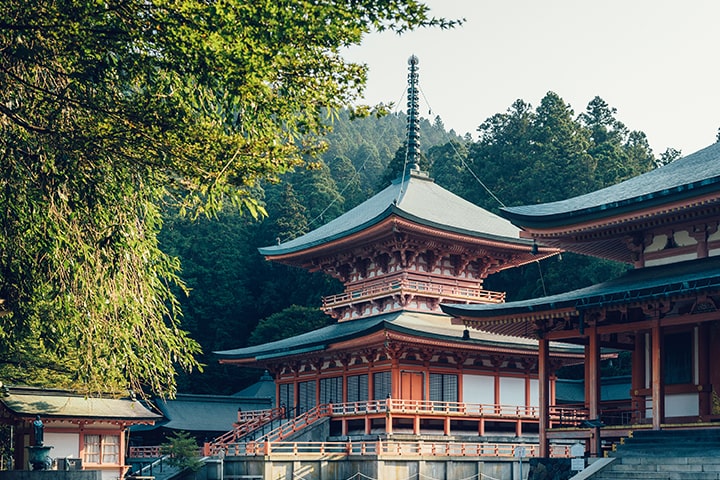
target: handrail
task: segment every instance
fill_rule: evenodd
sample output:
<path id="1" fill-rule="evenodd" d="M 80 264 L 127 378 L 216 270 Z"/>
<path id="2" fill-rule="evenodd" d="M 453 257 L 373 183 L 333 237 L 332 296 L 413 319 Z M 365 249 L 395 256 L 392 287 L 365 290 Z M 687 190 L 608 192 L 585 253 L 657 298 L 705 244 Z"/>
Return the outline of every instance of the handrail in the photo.
<path id="1" fill-rule="evenodd" d="M 380 282 L 342 293 L 323 297 L 323 309 L 329 309 L 336 306 L 372 299 L 388 293 L 399 293 L 403 292 L 424 293 L 451 299 L 488 303 L 503 303 L 505 299 L 505 292 L 498 292 L 469 287 L 464 287 L 406 279 Z"/>
<path id="2" fill-rule="evenodd" d="M 451 415 L 464 416 L 482 416 L 537 419 L 539 418 L 539 407 L 522 405 L 480 404 L 460 402 L 395 399 L 386 399 L 363 402 L 355 402 L 331 404 L 333 416 L 361 415 L 385 412 L 445 416 Z"/>
<path id="3" fill-rule="evenodd" d="M 262 437 L 262 441 L 258 442 L 251 441 L 251 442 L 242 443 L 235 441 L 218 441 L 219 437 L 215 441 L 205 444 L 205 455 L 212 455 L 218 454 L 222 450 L 229 452 L 232 448 L 234 454 L 238 454 L 238 450 L 243 445 L 263 444 L 268 446 L 272 442 L 283 439 L 312 424 L 320 419 L 331 415 L 331 409 L 329 404 L 322 404 L 312 408 L 298 416 L 283 423 L 279 426 Z"/>
<path id="4" fill-rule="evenodd" d="M 410 457 L 415 456 L 462 456 L 503 457 L 508 458 L 516 456 L 519 447 L 523 447 L 525 457 L 537 457 L 539 453 L 539 444 L 533 444 L 466 442 L 437 442 L 424 440 L 410 441 L 379 441 L 323 442 L 251 442 L 244 444 L 242 449 L 238 449 L 234 454 L 240 456 L 257 456 L 274 454 L 299 456 L 304 455 L 398 455 Z M 550 445 L 550 457 L 570 457 L 570 447 L 563 445 Z"/>
<path id="5" fill-rule="evenodd" d="M 266 410 L 260 410 L 244 412 L 238 411 L 238 423 L 234 424 L 234 429 L 225 433 L 204 444 L 203 451 L 205 455 L 215 454 L 225 445 L 229 443 L 236 442 L 247 434 L 251 433 L 272 421 L 284 417 L 286 411 L 284 407 L 280 407 Z"/>

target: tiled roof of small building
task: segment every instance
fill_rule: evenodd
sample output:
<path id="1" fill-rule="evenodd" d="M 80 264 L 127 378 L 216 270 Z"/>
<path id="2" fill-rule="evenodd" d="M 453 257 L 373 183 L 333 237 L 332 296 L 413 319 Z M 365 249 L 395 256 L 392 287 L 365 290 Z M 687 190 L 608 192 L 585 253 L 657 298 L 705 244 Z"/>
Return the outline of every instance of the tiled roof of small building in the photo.
<path id="1" fill-rule="evenodd" d="M 106 398 L 85 396 L 66 391 L 41 389 L 29 387 L 12 387 L 5 396 L 0 396 L 0 402 L 10 411 L 16 415 L 31 417 L 37 415 L 54 418 L 78 418 L 112 420 L 143 421 L 157 421 L 162 417 L 149 410 L 138 401 L 126 398 Z"/>
<path id="2" fill-rule="evenodd" d="M 478 347 L 524 349 L 533 352 L 537 351 L 537 344 L 534 340 L 505 337 L 478 331 L 469 331 L 470 339 L 462 340 L 465 326 L 453 324 L 451 318 L 443 315 L 404 311 L 400 311 L 367 318 L 341 322 L 310 332 L 293 337 L 261 345 L 223 351 L 213 352 L 222 360 L 254 359 L 260 360 L 324 350 L 331 344 L 367 335 L 383 329 L 405 333 L 419 337 L 461 342 Z M 562 346 L 558 345 L 556 349 L 565 350 L 569 353 L 577 353 L 576 347 L 567 345 Z"/>
<path id="3" fill-rule="evenodd" d="M 156 426 L 167 429 L 194 432 L 225 432 L 232 429 L 233 423 L 237 421 L 237 412 L 240 407 L 243 411 L 262 410 L 271 408 L 275 405 L 272 398 L 207 395 L 178 394 L 175 399 L 158 400 L 156 404 L 167 420 Z"/>
<path id="4" fill-rule="evenodd" d="M 441 305 L 444 312 L 457 317 L 470 318 L 489 321 L 502 318 L 502 323 L 491 327 L 489 323 L 479 326 L 498 333 L 510 334 L 513 329 L 513 323 L 521 324 L 527 319 L 556 309 L 571 308 L 578 311 L 599 306 L 618 305 L 649 300 L 655 298 L 667 298 L 684 295 L 690 292 L 699 292 L 720 289 L 720 257 L 713 257 L 639 269 L 629 271 L 619 278 L 580 289 L 554 295 L 532 299 L 501 304 L 485 304 L 465 305 L 453 304 Z"/>
<path id="5" fill-rule="evenodd" d="M 528 227 L 547 227 L 574 223 L 584 220 L 609 216 L 636 209 L 640 204 L 644 208 L 691 196 L 699 195 L 704 189 L 716 191 L 720 188 L 720 143 L 716 143 L 708 147 L 656 169 L 612 186 L 583 195 L 559 201 L 534 205 L 502 208 L 502 215 L 517 225 Z"/>
<path id="6" fill-rule="evenodd" d="M 519 229 L 506 220 L 471 203 L 441 187 L 425 175 L 416 171 L 402 179 L 398 178 L 382 191 L 356 207 L 324 225 L 304 235 L 278 245 L 260 248 L 260 254 L 270 256 L 296 252 L 335 240 L 363 230 L 394 214 L 418 223 L 472 236 L 522 245 L 532 245 L 531 241 L 519 238 Z"/>

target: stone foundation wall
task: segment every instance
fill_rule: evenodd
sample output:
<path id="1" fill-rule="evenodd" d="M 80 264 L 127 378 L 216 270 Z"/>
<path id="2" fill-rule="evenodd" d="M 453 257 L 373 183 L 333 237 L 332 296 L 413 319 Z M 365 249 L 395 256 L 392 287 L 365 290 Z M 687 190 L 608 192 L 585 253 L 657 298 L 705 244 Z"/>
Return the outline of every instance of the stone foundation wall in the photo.
<path id="1" fill-rule="evenodd" d="M 246 458 L 238 457 L 226 457 L 221 468 L 215 464 L 208 472 L 207 480 L 221 480 L 220 475 L 227 479 L 252 478 L 282 480 L 300 478 L 307 480 L 343 480 L 356 476 L 359 472 L 364 478 L 379 479 L 403 479 L 417 476 L 425 479 L 448 480 L 461 480 L 471 478 L 493 478 L 505 480 L 521 480 L 519 460 L 515 459 L 478 457 L 385 458 L 379 459 L 375 455 L 342 457 L 334 459 L 330 456 L 321 460 L 274 456 L 270 460 L 259 457 Z M 529 471 L 528 459 L 524 459 L 522 469 L 522 477 L 526 479 Z"/>

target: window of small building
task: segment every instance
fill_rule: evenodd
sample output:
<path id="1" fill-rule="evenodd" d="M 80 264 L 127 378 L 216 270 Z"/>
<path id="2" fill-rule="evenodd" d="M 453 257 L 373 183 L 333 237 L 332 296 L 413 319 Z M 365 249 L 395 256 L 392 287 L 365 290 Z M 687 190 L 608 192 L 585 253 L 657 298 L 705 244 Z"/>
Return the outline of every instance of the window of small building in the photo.
<path id="1" fill-rule="evenodd" d="M 108 434 L 84 434 L 84 462 L 91 464 L 119 464 L 120 460 L 119 451 L 120 453 L 120 436 Z"/>
<path id="2" fill-rule="evenodd" d="M 453 374 L 448 374 L 430 373 L 429 377 L 430 399 L 431 401 L 458 402 L 458 376 Z"/>
<path id="3" fill-rule="evenodd" d="M 338 376 L 339 377 L 324 378 L 320 380 L 320 404 L 337 403 L 342 403 L 342 396 L 343 386 L 342 377 Z"/>

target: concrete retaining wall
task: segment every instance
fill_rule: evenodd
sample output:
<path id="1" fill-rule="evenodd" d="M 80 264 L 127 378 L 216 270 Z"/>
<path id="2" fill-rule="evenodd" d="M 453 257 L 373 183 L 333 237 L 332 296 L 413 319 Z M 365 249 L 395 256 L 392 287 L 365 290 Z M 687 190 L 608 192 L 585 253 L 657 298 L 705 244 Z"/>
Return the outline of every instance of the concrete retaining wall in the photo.
<path id="1" fill-rule="evenodd" d="M 446 458 L 430 457 L 379 459 L 374 456 L 355 456 L 309 460 L 296 458 L 275 456 L 271 459 L 234 457 L 225 457 L 223 464 L 217 475 L 209 474 L 207 480 L 220 480 L 219 472 L 221 470 L 225 479 L 251 478 L 256 477 L 265 480 L 292 480 L 298 478 L 305 480 L 345 480 L 361 473 L 363 478 L 380 479 L 402 479 L 416 476 L 427 479 L 444 480 L 460 480 L 474 477 L 507 480 L 522 480 L 520 476 L 520 465 L 517 459 L 477 457 L 450 457 Z M 523 478 L 527 478 L 529 466 L 526 458 L 522 467 Z"/>

